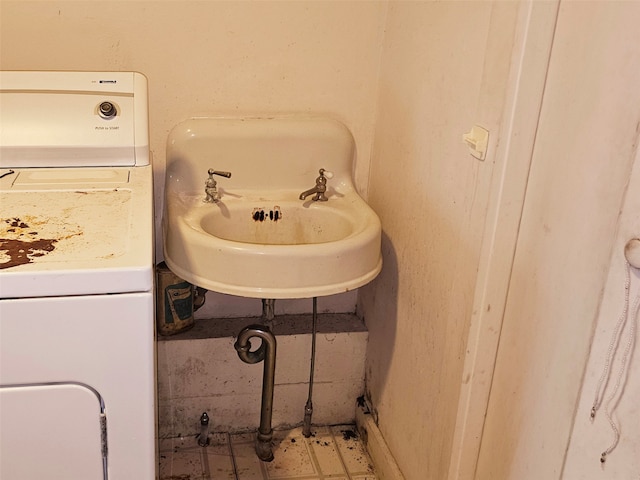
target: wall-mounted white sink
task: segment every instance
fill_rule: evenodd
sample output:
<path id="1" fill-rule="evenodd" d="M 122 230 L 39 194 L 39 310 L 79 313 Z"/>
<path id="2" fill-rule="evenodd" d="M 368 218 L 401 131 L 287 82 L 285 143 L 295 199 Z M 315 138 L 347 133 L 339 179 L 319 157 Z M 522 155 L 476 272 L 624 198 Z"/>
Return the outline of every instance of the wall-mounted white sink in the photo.
<path id="1" fill-rule="evenodd" d="M 325 119 L 292 117 L 272 119 L 241 119 L 197 118 L 178 124 L 169 135 L 163 223 L 165 261 L 176 274 L 193 284 L 218 292 L 254 298 L 302 298 L 335 294 L 356 288 L 370 282 L 381 270 L 380 236 L 381 230 L 379 218 L 356 192 L 351 179 L 354 145 L 350 132 L 341 123 Z M 320 167 L 334 173 L 327 183 L 327 201 L 299 200 L 300 193 L 314 186 Z M 205 203 L 205 185 L 208 169 L 232 172 L 231 178 L 218 179 L 219 201 L 212 203 Z"/>

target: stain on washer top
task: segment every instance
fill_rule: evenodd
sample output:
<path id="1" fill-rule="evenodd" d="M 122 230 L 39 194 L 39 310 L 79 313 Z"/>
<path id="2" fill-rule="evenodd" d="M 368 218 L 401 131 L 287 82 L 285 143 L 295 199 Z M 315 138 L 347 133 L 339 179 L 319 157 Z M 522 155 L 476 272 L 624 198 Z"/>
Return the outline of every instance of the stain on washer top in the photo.
<path id="1" fill-rule="evenodd" d="M 36 263 L 82 264 L 111 261 L 126 253 L 129 246 L 133 204 L 130 190 L 96 190 L 0 192 L 0 270 Z"/>
<path id="2" fill-rule="evenodd" d="M 43 217 L 28 216 L 24 217 L 13 217 L 0 219 L 0 269 L 5 269 L 31 263 L 55 250 L 58 241 L 83 234 L 76 228 L 72 228 L 55 236 L 49 234 L 41 235 L 42 230 L 51 232 L 52 219 Z"/>
<path id="3" fill-rule="evenodd" d="M 53 239 L 41 239 L 32 241 L 28 241 L 4 239 L 0 239 L 0 251 L 4 256 L 8 256 L 8 260 L 4 262 L 0 262 L 0 269 L 5 269 L 33 262 L 36 257 L 40 257 L 53 250 L 54 250 L 57 240 Z"/>
<path id="4" fill-rule="evenodd" d="M 44 238 L 39 238 L 36 230 L 31 228 L 30 225 L 17 216 L 9 219 L 3 219 L 0 228 L 0 269 L 5 269 L 33 262 L 36 258 L 41 257 L 54 250 L 58 239 Z"/>

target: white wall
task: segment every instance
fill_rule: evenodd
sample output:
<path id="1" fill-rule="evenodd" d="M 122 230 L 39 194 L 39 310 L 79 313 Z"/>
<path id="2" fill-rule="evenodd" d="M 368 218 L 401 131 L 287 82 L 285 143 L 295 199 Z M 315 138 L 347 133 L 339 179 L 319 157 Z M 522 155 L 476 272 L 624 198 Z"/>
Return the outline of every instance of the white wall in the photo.
<path id="1" fill-rule="evenodd" d="M 582 418 L 588 411 L 575 411 L 602 294 L 611 262 L 618 264 L 622 239 L 616 239 L 620 213 L 636 153 L 640 120 L 640 70 L 636 67 L 640 62 L 640 4 L 633 2 L 570 2 L 561 3 L 519 234 L 476 478 L 480 480 L 520 480 L 594 478 L 631 478 L 611 476 L 615 470 L 600 469 L 599 452 L 574 450 L 571 461 L 583 463 L 577 470 L 575 463 L 563 477 L 562 473 L 575 413 Z M 630 464 L 630 457 L 621 452 L 616 461 Z M 593 395 L 587 387 L 584 395 Z"/>
<path id="2" fill-rule="evenodd" d="M 407 480 L 442 480 L 447 476 L 457 412 L 463 364 L 488 199 L 505 100 L 518 7 L 517 2 L 390 2 L 380 77 L 380 89 L 369 193 L 369 201 L 382 219 L 384 266 L 380 277 L 361 291 L 359 305 L 370 332 L 366 371 L 368 391 L 381 432 Z M 489 156 L 483 163 L 471 157 L 461 138 L 475 122 L 491 130 Z"/>
<path id="3" fill-rule="evenodd" d="M 629 309 L 625 327 L 620 338 L 615 358 L 609 370 L 610 378 L 602 396 L 603 402 L 593 422 L 589 416 L 606 362 L 609 346 L 624 308 L 626 270 L 624 253 L 624 246 L 629 239 L 640 238 L 640 150 L 636 150 L 636 155 L 630 179 L 626 188 L 624 204 L 617 227 L 617 231 L 611 255 L 609 272 L 603 298 L 599 309 L 595 334 L 591 347 L 590 357 L 583 384 L 563 475 L 566 480 L 635 479 L 640 477 L 640 434 L 638 428 L 640 421 L 640 345 L 638 338 L 638 319 L 631 314 L 636 297 L 640 294 L 640 270 L 630 269 Z M 631 327 L 635 321 L 636 337 L 631 352 L 635 352 L 627 361 L 628 373 L 621 378 L 617 394 L 611 399 L 622 368 L 622 359 L 630 337 Z M 604 466 L 600 461 L 600 456 L 614 441 L 615 437 L 607 419 L 606 409 L 613 413 L 616 423 L 621 432 L 620 440 L 615 449 L 608 457 Z"/>
<path id="4" fill-rule="evenodd" d="M 0 70 L 135 70 L 144 73 L 149 79 L 151 145 L 156 185 L 157 254 L 161 259 L 160 226 L 166 138 L 171 128 L 184 119 L 194 116 L 299 113 L 328 115 L 345 123 L 354 135 L 357 149 L 356 186 L 366 197 L 370 152 L 372 142 L 380 55 L 387 6 L 386 2 L 164 1 L 18 1 L 0 0 Z M 260 312 L 260 301 L 234 299 L 219 295 L 209 295 L 208 312 L 242 310 L 239 314 Z M 324 302 L 328 311 L 354 311 L 356 296 L 352 294 Z M 276 302 L 278 307 L 292 313 L 310 307 Z"/>

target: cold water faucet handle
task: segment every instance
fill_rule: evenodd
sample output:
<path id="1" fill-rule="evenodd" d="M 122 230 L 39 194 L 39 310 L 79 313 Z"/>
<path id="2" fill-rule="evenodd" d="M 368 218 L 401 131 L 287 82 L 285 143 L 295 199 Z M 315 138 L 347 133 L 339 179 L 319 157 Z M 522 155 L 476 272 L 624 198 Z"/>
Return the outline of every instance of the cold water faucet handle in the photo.
<path id="1" fill-rule="evenodd" d="M 322 167 L 319 171 L 320 176 L 323 176 L 329 179 L 333 178 L 334 175 L 333 172 L 328 171 L 323 168 Z"/>
<path id="2" fill-rule="evenodd" d="M 316 194 L 312 199 L 314 201 L 327 201 L 328 199 L 325 194 L 326 190 L 326 186 L 327 180 L 333 178 L 333 173 L 322 168 L 319 171 L 319 175 L 316 179 L 316 185 L 312 188 L 303 192 L 299 195 L 300 200 L 305 200 L 309 195 Z"/>
<path id="3" fill-rule="evenodd" d="M 220 195 L 217 189 L 217 183 L 213 176 L 216 175 L 222 176 L 227 178 L 231 178 L 231 172 L 221 171 L 217 171 L 213 169 L 208 169 L 208 178 L 205 183 L 205 192 L 206 196 L 203 202 L 210 203 L 217 203 L 220 199 Z"/>

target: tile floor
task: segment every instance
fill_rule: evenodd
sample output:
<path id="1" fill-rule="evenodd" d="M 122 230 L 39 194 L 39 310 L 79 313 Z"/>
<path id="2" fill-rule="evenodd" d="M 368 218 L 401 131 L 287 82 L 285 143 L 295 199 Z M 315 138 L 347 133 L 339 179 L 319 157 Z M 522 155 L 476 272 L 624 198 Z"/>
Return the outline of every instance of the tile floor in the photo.
<path id="1" fill-rule="evenodd" d="M 273 450 L 275 458 L 272 462 L 262 462 L 256 457 L 254 449 L 254 434 L 215 434 L 211 436 L 211 444 L 205 448 L 199 447 L 193 437 L 161 440 L 159 445 L 160 453 L 160 465 L 159 472 L 160 480 L 364 480 L 377 480 L 367 453 L 353 425 L 343 425 L 330 427 L 312 427 L 312 437 L 307 439 L 302 434 L 301 428 L 285 431 L 274 431 Z"/>

